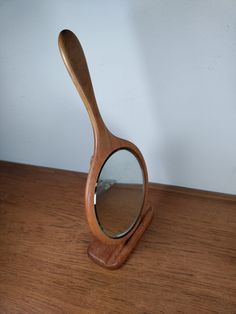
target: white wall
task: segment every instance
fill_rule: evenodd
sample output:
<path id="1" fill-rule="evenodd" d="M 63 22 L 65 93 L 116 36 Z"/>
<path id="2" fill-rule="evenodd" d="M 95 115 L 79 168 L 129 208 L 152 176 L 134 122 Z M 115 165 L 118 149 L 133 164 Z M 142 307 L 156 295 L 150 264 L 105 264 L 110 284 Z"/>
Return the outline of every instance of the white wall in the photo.
<path id="1" fill-rule="evenodd" d="M 227 0 L 171 1 L 129 0 L 110 1 L 42 0 L 0 1 L 0 158 L 6 160 L 83 171 L 87 171 L 93 147 L 92 131 L 86 112 L 61 60 L 57 45 L 57 37 L 60 30 L 67 28 L 73 30 L 79 37 L 86 53 L 97 98 L 102 114 L 110 129 L 117 135 L 135 142 L 141 150 L 147 162 L 151 181 L 236 194 L 236 2 Z"/>

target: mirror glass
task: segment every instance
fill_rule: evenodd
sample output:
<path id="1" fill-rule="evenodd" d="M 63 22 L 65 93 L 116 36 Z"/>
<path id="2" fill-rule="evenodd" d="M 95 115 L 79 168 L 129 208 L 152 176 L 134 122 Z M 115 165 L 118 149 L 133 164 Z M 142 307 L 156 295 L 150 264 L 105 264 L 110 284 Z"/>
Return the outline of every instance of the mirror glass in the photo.
<path id="1" fill-rule="evenodd" d="M 110 237 L 117 238 L 126 234 L 134 225 L 138 218 L 143 205 L 144 195 L 144 181 L 143 172 L 140 163 L 132 152 L 125 149 L 121 149 L 111 154 L 105 162 L 100 172 L 97 182 L 94 204 L 95 204 L 96 215 L 100 226 L 104 233 Z"/>

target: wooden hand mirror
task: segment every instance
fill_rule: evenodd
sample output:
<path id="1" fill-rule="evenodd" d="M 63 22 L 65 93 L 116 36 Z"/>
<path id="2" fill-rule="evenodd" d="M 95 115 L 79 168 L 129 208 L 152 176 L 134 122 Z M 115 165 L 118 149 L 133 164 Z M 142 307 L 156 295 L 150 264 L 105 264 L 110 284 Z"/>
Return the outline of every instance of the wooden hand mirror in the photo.
<path id="1" fill-rule="evenodd" d="M 104 267 L 112 269 L 118 268 L 124 263 L 151 221 L 153 214 L 153 210 L 148 204 L 147 200 L 148 188 L 148 180 L 147 171 L 144 159 L 136 146 L 130 142 L 114 136 L 107 128 L 100 114 L 94 93 L 90 76 L 84 53 L 79 41 L 75 35 L 70 30 L 63 30 L 59 36 L 59 47 L 64 63 L 84 103 L 90 118 L 92 124 L 94 136 L 94 153 L 91 159 L 90 165 L 90 169 L 87 180 L 85 192 L 85 205 L 87 218 L 89 226 L 94 237 L 88 248 L 88 254 L 95 262 Z"/>

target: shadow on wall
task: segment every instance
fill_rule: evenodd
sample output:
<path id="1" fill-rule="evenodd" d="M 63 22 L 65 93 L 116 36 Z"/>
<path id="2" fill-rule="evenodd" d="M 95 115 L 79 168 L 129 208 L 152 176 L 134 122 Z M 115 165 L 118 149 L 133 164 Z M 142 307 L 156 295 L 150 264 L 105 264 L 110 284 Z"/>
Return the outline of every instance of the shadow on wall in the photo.
<path id="1" fill-rule="evenodd" d="M 231 11 L 218 1 L 213 11 L 210 3 L 186 1 L 139 1 L 130 11 L 133 23 L 133 29 L 146 73 L 151 99 L 150 103 L 152 115 L 159 125 L 155 132 L 162 131 L 161 147 L 157 147 L 154 140 L 153 149 L 150 155 L 155 156 L 158 162 L 158 155 L 165 170 L 166 178 L 161 178 L 161 182 L 177 185 L 233 193 L 227 172 L 232 170 L 223 164 L 233 163 L 232 153 L 236 153 L 232 146 L 233 139 L 232 134 L 233 125 L 226 121 L 230 116 L 230 110 L 234 113 L 230 100 L 226 103 L 227 98 L 223 89 L 228 84 L 224 80 L 224 75 L 229 80 L 228 72 L 232 66 L 232 62 L 227 68 L 227 54 L 229 50 L 227 45 L 224 52 L 222 45 L 230 43 L 231 38 L 227 35 L 228 27 L 223 25 L 223 21 L 232 18 L 227 14 Z M 223 134 L 228 133 L 231 138 L 228 143 L 222 137 L 222 132 L 219 128 L 219 118 L 224 126 Z M 223 150 L 228 151 L 231 159 L 227 160 L 227 153 L 223 156 Z M 158 177 L 158 163 L 156 169 L 150 169 Z M 224 60 L 225 64 L 221 62 L 223 54 Z"/>
<path id="2" fill-rule="evenodd" d="M 176 16 L 180 13 L 177 8 L 178 4 L 171 3 L 174 8 L 169 8 L 164 3 L 162 7 L 161 2 L 148 1 L 140 2 L 140 5 L 135 7 L 133 17 L 137 39 L 140 47 L 140 51 L 145 65 L 150 91 L 152 108 L 151 109 L 152 115 L 159 125 L 155 132 L 162 130 L 162 144 L 160 148 L 154 143 L 151 155 L 160 156 L 161 162 L 164 166 L 166 178 L 164 183 L 181 184 L 181 177 L 184 181 L 186 166 L 188 159 L 188 139 L 185 133 L 180 131 L 183 128 L 178 126 L 178 119 L 183 120 L 182 112 L 186 110 L 185 119 L 191 119 L 189 108 L 184 108 L 190 104 L 186 103 L 188 99 L 187 95 L 180 95 L 177 90 L 176 81 L 179 82 L 179 86 L 182 94 L 183 90 L 181 83 L 185 84 L 183 77 L 186 74 L 181 71 L 184 67 L 185 60 L 181 55 L 181 50 L 187 48 L 185 42 L 177 42 L 181 32 L 184 31 L 178 20 L 173 20 L 170 15 Z M 187 50 L 183 51 L 184 55 L 192 52 Z M 178 79 L 182 74 L 182 79 Z M 158 174 L 158 164 L 156 170 Z M 178 49 L 175 45 L 178 45 Z"/>

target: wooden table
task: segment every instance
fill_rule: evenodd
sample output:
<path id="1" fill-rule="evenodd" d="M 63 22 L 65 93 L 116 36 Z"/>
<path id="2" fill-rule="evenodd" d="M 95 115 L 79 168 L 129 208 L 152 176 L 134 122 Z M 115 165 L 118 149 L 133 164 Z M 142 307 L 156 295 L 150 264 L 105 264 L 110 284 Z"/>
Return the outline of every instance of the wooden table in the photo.
<path id="1" fill-rule="evenodd" d="M 121 269 L 114 271 L 105 270 L 88 259 L 86 252 L 90 237 L 85 216 L 83 199 L 86 175 L 80 173 L 0 162 L 0 313 L 44 314 L 57 313 L 192 313 L 236 313 L 236 197 L 185 189 L 167 187 L 159 185 L 151 185 L 150 192 L 151 200 L 156 212 L 153 222 L 126 264 Z"/>

